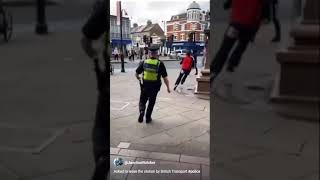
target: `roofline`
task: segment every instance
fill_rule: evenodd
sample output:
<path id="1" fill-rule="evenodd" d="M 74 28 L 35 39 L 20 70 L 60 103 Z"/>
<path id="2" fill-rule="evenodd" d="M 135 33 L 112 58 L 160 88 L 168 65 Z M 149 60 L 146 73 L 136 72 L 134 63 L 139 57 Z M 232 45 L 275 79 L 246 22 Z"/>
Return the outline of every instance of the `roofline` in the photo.
<path id="1" fill-rule="evenodd" d="M 115 15 L 110 15 L 110 17 L 118 17 Z M 121 18 L 130 19 L 129 17 L 128 17 L 123 17 Z"/>
<path id="2" fill-rule="evenodd" d="M 193 9 L 197 9 L 201 10 L 201 8 L 189 8 L 186 10 Z"/>

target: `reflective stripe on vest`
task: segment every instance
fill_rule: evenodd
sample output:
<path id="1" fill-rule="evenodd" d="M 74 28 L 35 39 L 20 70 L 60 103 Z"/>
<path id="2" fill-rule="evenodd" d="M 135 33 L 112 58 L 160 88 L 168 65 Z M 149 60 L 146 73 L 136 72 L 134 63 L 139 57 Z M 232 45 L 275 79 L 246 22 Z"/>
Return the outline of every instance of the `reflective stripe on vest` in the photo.
<path id="1" fill-rule="evenodd" d="M 160 61 L 156 59 L 149 59 L 145 60 L 143 67 L 144 68 L 143 79 L 147 81 L 157 81 L 158 77 L 158 71 L 160 63 Z"/>

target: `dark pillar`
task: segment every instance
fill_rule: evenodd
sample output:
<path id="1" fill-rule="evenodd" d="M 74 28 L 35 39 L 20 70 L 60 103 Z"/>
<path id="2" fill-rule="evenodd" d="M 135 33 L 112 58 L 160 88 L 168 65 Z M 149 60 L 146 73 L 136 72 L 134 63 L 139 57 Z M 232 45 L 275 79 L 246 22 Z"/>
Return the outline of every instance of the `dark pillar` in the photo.
<path id="1" fill-rule="evenodd" d="M 124 65 L 124 56 L 123 43 L 122 28 L 122 13 L 121 2 L 120 4 L 120 43 L 121 49 L 120 53 L 121 51 L 121 57 L 120 55 L 121 61 L 121 72 L 125 72 Z"/>
<path id="2" fill-rule="evenodd" d="M 291 30 L 290 34 L 294 41 L 290 44 L 288 48 L 277 52 L 276 57 L 280 65 L 280 70 L 279 74 L 275 80 L 274 88 L 272 94 L 272 98 L 273 102 L 286 106 L 285 110 L 280 112 L 288 116 L 319 121 L 320 86 L 319 82 L 320 72 L 319 47 L 320 46 L 319 19 L 318 12 L 319 14 L 319 0 L 306 0 L 304 6 L 303 15 Z"/>
<path id="3" fill-rule="evenodd" d="M 209 38 L 207 46 L 206 51 L 207 51 L 205 57 L 205 66 L 204 70 L 202 70 L 199 77 L 197 77 L 197 83 L 195 93 L 196 94 L 201 98 L 208 98 L 209 100 L 210 90 L 210 65 L 211 61 L 213 58 L 213 53 L 212 49 L 213 45 L 213 38 L 211 38 L 213 35 L 213 29 L 215 28 L 210 28 L 210 30 L 205 30 L 206 37 L 208 37 Z M 212 12 L 214 8 L 214 4 L 213 0 L 210 0 L 210 11 Z M 213 13 L 210 13 L 210 26 L 211 24 L 212 26 L 214 17 L 213 18 Z"/>
<path id="4" fill-rule="evenodd" d="M 36 34 L 47 34 L 48 32 L 48 28 L 46 22 L 46 14 L 45 10 L 46 6 L 46 0 L 38 0 L 36 1 L 37 3 L 37 22 L 35 30 Z"/>

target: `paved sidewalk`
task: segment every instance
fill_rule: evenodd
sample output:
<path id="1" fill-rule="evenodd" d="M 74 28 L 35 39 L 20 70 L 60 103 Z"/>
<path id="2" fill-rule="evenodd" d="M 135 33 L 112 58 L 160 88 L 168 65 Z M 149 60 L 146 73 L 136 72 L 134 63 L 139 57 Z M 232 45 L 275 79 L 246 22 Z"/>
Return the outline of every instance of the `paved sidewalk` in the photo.
<path id="1" fill-rule="evenodd" d="M 162 89 L 159 93 L 153 114 L 154 121 L 150 124 L 146 125 L 145 123 L 141 124 L 137 122 L 139 112 L 138 107 L 140 92 L 140 88 L 139 83 L 135 77 L 134 72 L 131 71 L 127 73 L 117 73 L 111 77 L 111 143 L 112 147 L 116 147 L 121 142 L 131 142 L 130 149 L 164 152 L 167 153 L 174 153 L 208 157 L 209 153 L 209 101 L 200 99 L 194 96 L 193 92 L 195 87 L 195 76 L 191 75 L 187 79 L 183 91 L 174 91 L 170 94 L 167 93 L 163 85 Z M 179 69 L 168 69 L 171 88 L 173 88 L 174 82 L 179 73 Z"/>
<path id="2" fill-rule="evenodd" d="M 96 81 L 93 69 L 93 65 L 81 50 L 80 41 L 81 34 L 78 29 L 66 32 L 52 33 L 46 36 L 37 36 L 32 33 L 16 33 L 14 39 L 8 43 L 0 43 L 0 52 L 1 56 L 0 69 L 0 180 L 44 180 L 71 179 L 86 180 L 90 179 L 94 167 L 92 155 L 91 132 L 96 102 Z"/>
<path id="3" fill-rule="evenodd" d="M 137 161 L 147 160 L 156 161 L 156 165 L 129 165 L 119 168 L 130 170 L 143 170 L 147 169 L 154 170 L 189 170 L 198 169 L 199 173 L 192 174 L 188 173 L 180 174 L 153 173 L 149 174 L 143 173 L 130 173 L 118 174 L 114 169 L 119 170 L 111 164 L 112 169 L 111 174 L 112 179 L 125 179 L 129 180 L 142 179 L 176 179 L 205 180 L 209 179 L 209 143 L 210 139 L 209 108 L 209 100 L 198 99 L 193 93 L 196 81 L 194 75 L 190 75 L 185 83 L 185 87 L 180 91 L 174 91 L 170 94 L 167 93 L 164 84 L 158 96 L 153 115 L 153 121 L 150 125 L 145 123 L 141 124 L 137 122 L 138 114 L 138 104 L 140 93 L 140 88 L 133 71 L 125 73 L 117 73 L 111 77 L 111 142 L 112 152 L 111 161 L 117 157 L 122 157 L 126 160 Z M 173 87 L 174 81 L 179 73 L 179 69 L 167 69 L 169 76 L 171 88 Z"/>

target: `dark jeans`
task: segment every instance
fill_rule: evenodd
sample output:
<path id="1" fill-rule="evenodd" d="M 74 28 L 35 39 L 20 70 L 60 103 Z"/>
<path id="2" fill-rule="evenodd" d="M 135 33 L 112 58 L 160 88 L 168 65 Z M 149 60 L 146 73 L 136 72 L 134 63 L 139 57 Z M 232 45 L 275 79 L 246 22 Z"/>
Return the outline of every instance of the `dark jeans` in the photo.
<path id="1" fill-rule="evenodd" d="M 190 72 L 190 71 L 181 70 L 179 75 L 175 83 L 175 85 L 179 85 L 180 83 L 181 80 L 181 84 L 184 84 L 185 81 Z"/>
<path id="2" fill-rule="evenodd" d="M 140 95 L 139 108 L 139 112 L 144 114 L 145 113 L 146 105 L 147 101 L 149 101 L 147 110 L 146 114 L 146 118 L 151 118 L 152 112 L 156 101 L 157 95 L 159 90 L 158 89 L 148 88 L 142 88 L 141 94 Z"/>
<path id="3" fill-rule="evenodd" d="M 194 56 L 194 67 L 196 71 L 196 74 L 198 74 L 197 61 L 197 56 Z"/>
<path id="4" fill-rule="evenodd" d="M 215 77 L 220 73 L 224 65 L 228 58 L 229 56 L 228 64 L 228 70 L 232 70 L 239 65 L 241 58 L 247 47 L 250 41 L 253 37 L 255 32 L 255 28 L 251 28 L 240 25 L 235 24 L 231 24 L 228 28 L 224 36 L 224 38 L 219 50 L 218 51 L 215 57 L 210 66 L 211 73 L 213 73 Z M 235 48 L 230 57 L 229 57 L 230 52 L 232 49 L 235 43 L 237 43 L 236 47 Z M 230 35 L 229 33 L 233 30 L 231 29 L 235 30 L 235 35 Z"/>

